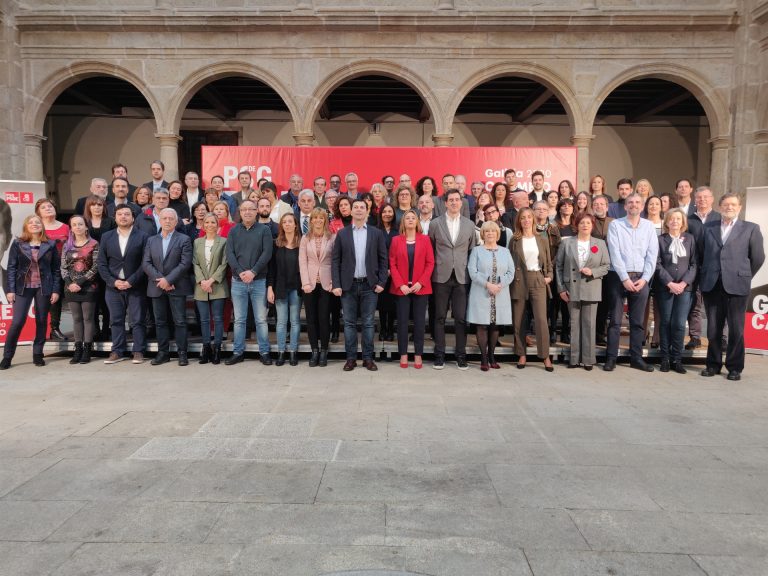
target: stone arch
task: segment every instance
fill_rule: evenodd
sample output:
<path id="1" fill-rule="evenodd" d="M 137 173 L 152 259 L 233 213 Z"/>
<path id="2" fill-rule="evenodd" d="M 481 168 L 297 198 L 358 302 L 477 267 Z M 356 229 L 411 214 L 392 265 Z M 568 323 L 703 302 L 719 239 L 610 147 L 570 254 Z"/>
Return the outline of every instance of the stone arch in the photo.
<path id="1" fill-rule="evenodd" d="M 236 76 L 245 76 L 262 82 L 275 91 L 281 98 L 288 108 L 295 128 L 300 115 L 299 110 L 289 91 L 278 78 L 271 73 L 263 69 L 241 61 L 223 61 L 197 70 L 181 82 L 179 87 L 168 102 L 167 113 L 168 120 L 167 133 L 178 133 L 182 117 L 188 103 L 200 88 L 220 78 Z"/>
<path id="2" fill-rule="evenodd" d="M 642 64 L 628 69 L 610 80 L 598 93 L 588 114 L 590 129 L 604 100 L 616 89 L 627 82 L 645 78 L 656 78 L 669 81 L 684 87 L 692 93 L 704 109 L 710 126 L 710 138 L 729 137 L 730 123 L 728 106 L 717 93 L 708 80 L 696 71 L 680 65 L 664 62 L 653 62 Z"/>
<path id="3" fill-rule="evenodd" d="M 153 114 L 158 128 L 163 124 L 162 109 L 154 95 L 142 78 L 127 69 L 117 65 L 98 61 L 87 61 L 73 64 L 63 67 L 47 76 L 37 87 L 32 88 L 26 97 L 27 101 L 24 116 L 24 129 L 27 134 L 42 134 L 45 119 L 51 107 L 60 94 L 75 83 L 91 77 L 102 76 L 108 76 L 121 79 L 133 85 L 146 99 Z"/>
<path id="4" fill-rule="evenodd" d="M 374 59 L 367 59 L 350 63 L 332 73 L 319 84 L 308 101 L 299 131 L 305 133 L 313 132 L 314 119 L 323 103 L 336 88 L 348 81 L 361 76 L 375 74 L 380 74 L 402 82 L 412 88 L 422 99 L 426 104 L 434 121 L 436 133 L 442 133 L 447 125 L 443 120 L 442 107 L 434 92 L 424 79 L 411 70 L 399 64 L 389 61 Z"/>
<path id="5" fill-rule="evenodd" d="M 453 97 L 446 108 L 446 119 L 448 126 L 452 125 L 456 112 L 464 98 L 475 88 L 486 82 L 505 76 L 517 76 L 536 81 L 550 89 L 559 100 L 566 111 L 573 134 L 591 134 L 584 121 L 582 109 L 570 84 L 556 72 L 542 65 L 520 61 L 511 61 L 494 65 L 481 69 L 465 80 L 455 92 Z"/>

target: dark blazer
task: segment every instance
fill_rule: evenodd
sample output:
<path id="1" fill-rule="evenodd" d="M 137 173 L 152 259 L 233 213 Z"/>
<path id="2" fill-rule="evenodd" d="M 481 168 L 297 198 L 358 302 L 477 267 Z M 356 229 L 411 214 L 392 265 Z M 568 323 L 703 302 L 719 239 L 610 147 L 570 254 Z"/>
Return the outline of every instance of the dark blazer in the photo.
<path id="1" fill-rule="evenodd" d="M 169 207 L 175 210 L 180 220 L 189 220 L 191 217 L 190 208 L 186 201 L 180 199 L 175 200 L 171 200 L 169 203 Z"/>
<path id="2" fill-rule="evenodd" d="M 434 267 L 434 256 L 431 243 L 426 235 L 418 233 L 416 239 L 413 266 L 413 284 L 420 283 L 423 287 L 415 294 L 420 295 L 427 295 L 432 293 L 431 277 Z M 408 284 L 408 277 L 409 265 L 407 249 L 407 241 L 404 235 L 393 237 L 389 252 L 389 262 L 392 281 L 390 289 L 391 293 L 398 296 L 403 296 L 401 286 Z"/>
<path id="3" fill-rule="evenodd" d="M 85 204 L 88 198 L 90 198 L 93 194 L 89 194 L 78 199 L 76 203 L 74 213 L 81 216 L 84 214 Z M 106 198 L 105 207 L 108 212 L 110 205 L 114 204 L 114 195 L 109 192 Z"/>
<path id="4" fill-rule="evenodd" d="M 356 260 L 353 236 L 353 224 L 338 231 L 333 247 L 332 262 L 332 284 L 334 288 L 340 287 L 343 291 L 350 290 L 353 284 Z M 380 230 L 372 226 L 366 225 L 367 235 L 365 260 L 366 266 L 366 275 L 371 288 L 377 285 L 383 288 L 387 282 L 388 269 L 387 251 L 384 236 Z"/>
<path id="5" fill-rule="evenodd" d="M 143 186 L 148 188 L 150 190 L 150 194 L 154 189 L 154 184 L 153 180 L 143 184 Z M 161 187 L 167 189 L 169 188 L 169 184 L 166 180 L 162 180 L 161 185 Z"/>
<path id="6" fill-rule="evenodd" d="M 721 221 L 709 221 L 705 224 L 701 243 L 703 250 L 699 284 L 701 291 L 706 292 L 714 290 L 717 280 L 721 278 L 723 289 L 729 294 L 740 296 L 749 296 L 752 279 L 765 261 L 763 238 L 758 224 L 738 219 L 735 224 L 724 245 L 722 241 Z"/>
<path id="7" fill-rule="evenodd" d="M 144 270 L 147 276 L 147 297 L 158 297 L 164 294 L 175 296 L 188 296 L 193 294 L 194 290 L 192 278 L 192 254 L 193 250 L 191 239 L 185 234 L 175 230 L 172 236 L 165 258 L 163 258 L 162 247 L 162 235 L 158 234 L 149 238 L 146 244 L 144 254 Z M 175 286 L 174 290 L 166 292 L 158 287 L 155 281 L 160 278 L 164 278 L 171 284 Z"/>
<path id="8" fill-rule="evenodd" d="M 129 202 L 131 202 L 133 198 L 134 193 L 137 188 L 138 187 L 129 183 L 128 186 L 128 193 L 127 198 Z M 114 195 L 112 190 L 112 186 L 111 182 L 108 186 L 108 197 L 110 197 L 114 198 Z"/>
<path id="9" fill-rule="evenodd" d="M 135 219 L 134 226 L 139 228 L 149 236 L 153 236 L 159 233 L 159 229 L 152 213 L 154 208 L 148 207 L 149 213 L 144 211 Z M 179 217 L 176 228 L 176 231 L 186 234 L 188 230 L 187 227 Z"/>
<path id="10" fill-rule="evenodd" d="M 502 223 L 506 227 L 514 231 L 515 223 L 517 217 L 518 211 L 514 208 L 510 208 L 507 210 L 505 210 L 504 214 L 501 215 L 500 219 Z"/>
<path id="11" fill-rule="evenodd" d="M 667 232 L 659 236 L 659 249 L 655 279 L 655 290 L 666 290 L 667 283 L 684 281 L 687 285 L 684 291 L 691 291 L 697 276 L 698 264 L 696 250 L 696 242 L 692 234 L 686 232 L 681 235 L 687 256 L 679 258 L 677 264 L 673 263 L 669 248 L 672 242 L 671 237 Z"/>
<path id="12" fill-rule="evenodd" d="M 625 200 L 621 199 L 617 201 L 610 203 L 608 209 L 607 215 L 612 218 L 615 219 L 621 218 L 626 216 L 626 210 L 624 205 L 624 201 Z"/>
<path id="13" fill-rule="evenodd" d="M 27 273 L 32 263 L 32 249 L 29 243 L 14 239 L 8 254 L 7 269 L 8 293 L 19 294 L 23 293 Z M 55 241 L 51 240 L 41 243 L 38 255 L 38 265 L 40 273 L 42 294 L 47 296 L 55 293 L 60 295 L 62 283 L 60 268 L 60 258 Z"/>
<path id="14" fill-rule="evenodd" d="M 115 283 L 119 278 L 120 269 L 124 271 L 125 279 L 134 289 L 139 289 L 143 291 L 146 278 L 143 268 L 143 259 L 145 246 L 148 236 L 134 225 L 129 236 L 125 251 L 125 255 L 121 254 L 117 229 L 105 232 L 100 243 L 100 248 L 98 258 L 98 266 L 99 274 L 106 284 L 107 289 L 116 290 Z"/>
<path id="15" fill-rule="evenodd" d="M 104 216 L 99 227 L 95 228 L 89 224 L 88 227 L 89 233 L 93 239 L 100 243 L 103 235 L 107 232 L 116 228 L 116 223 L 113 218 L 108 216 Z"/>
<path id="16" fill-rule="evenodd" d="M 528 291 L 525 258 L 523 251 L 523 245 L 522 238 L 518 240 L 513 238 L 510 244 L 510 249 L 515 265 L 515 272 L 513 281 L 510 288 L 512 300 L 528 299 Z M 552 260 L 550 256 L 548 240 L 539 234 L 535 234 L 539 255 L 539 266 L 543 276 L 553 278 Z M 551 292 L 549 285 L 547 285 L 547 291 Z"/>
<path id="17" fill-rule="evenodd" d="M 703 240 L 703 234 L 704 224 L 695 212 L 688 217 L 688 230 L 693 236 L 697 244 Z M 708 223 L 717 221 L 720 224 L 721 218 L 719 213 L 713 210 L 707 217 L 707 221 Z M 699 250 L 698 256 L 701 260 L 701 250 Z"/>
<path id="18" fill-rule="evenodd" d="M 130 201 L 126 204 L 131 210 L 135 219 L 141 215 L 142 210 L 140 206 Z M 118 206 L 112 203 L 106 205 L 107 211 L 107 215 L 112 218 L 116 217 L 115 216 L 115 212 Z"/>

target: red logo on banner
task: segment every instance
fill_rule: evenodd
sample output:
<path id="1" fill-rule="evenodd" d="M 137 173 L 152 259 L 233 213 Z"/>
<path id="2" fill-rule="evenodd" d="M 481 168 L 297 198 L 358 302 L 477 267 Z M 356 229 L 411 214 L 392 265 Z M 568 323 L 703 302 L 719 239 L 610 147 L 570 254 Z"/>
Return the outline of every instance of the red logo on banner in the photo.
<path id="1" fill-rule="evenodd" d="M 11 326 L 13 318 L 13 305 L 9 304 L 0 304 L 0 344 L 4 343 Z M 30 342 L 34 341 L 36 328 L 34 318 L 34 305 L 30 310 L 26 321 L 23 327 L 18 342 Z"/>
<path id="2" fill-rule="evenodd" d="M 32 192 L 14 191 L 5 191 L 5 201 L 10 204 L 34 204 L 34 195 Z"/>
<path id="3" fill-rule="evenodd" d="M 751 349 L 768 350 L 768 314 L 762 314 L 749 312 L 746 314 L 744 335 L 745 347 Z"/>

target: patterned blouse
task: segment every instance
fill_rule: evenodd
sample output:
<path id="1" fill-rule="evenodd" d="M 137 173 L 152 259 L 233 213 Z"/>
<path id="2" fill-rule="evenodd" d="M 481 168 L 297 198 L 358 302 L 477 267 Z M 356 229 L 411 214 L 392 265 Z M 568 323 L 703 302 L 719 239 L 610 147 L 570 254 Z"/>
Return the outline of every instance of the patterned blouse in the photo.
<path id="1" fill-rule="evenodd" d="M 83 291 L 88 292 L 97 289 L 96 277 L 98 272 L 97 265 L 99 246 L 98 242 L 93 239 L 89 239 L 87 243 L 82 246 L 74 246 L 70 249 L 62 253 L 61 264 L 61 273 L 62 279 L 65 289 L 69 292 L 68 288 L 69 284 L 74 283 L 80 285 Z"/>

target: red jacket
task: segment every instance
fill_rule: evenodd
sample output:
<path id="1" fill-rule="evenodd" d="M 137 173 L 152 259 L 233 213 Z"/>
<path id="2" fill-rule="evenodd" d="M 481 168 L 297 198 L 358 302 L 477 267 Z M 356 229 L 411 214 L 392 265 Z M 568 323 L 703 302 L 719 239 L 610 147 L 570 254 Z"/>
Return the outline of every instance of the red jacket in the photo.
<path id="1" fill-rule="evenodd" d="M 413 271 L 413 283 L 419 282 L 422 286 L 416 295 L 427 295 L 432 293 L 431 278 L 435 263 L 432 244 L 428 236 L 418 233 L 416 237 Z M 395 295 L 402 296 L 401 285 L 408 285 L 408 272 L 409 266 L 406 239 L 405 235 L 399 235 L 392 238 L 389 255 L 391 282 L 390 292 Z"/>

